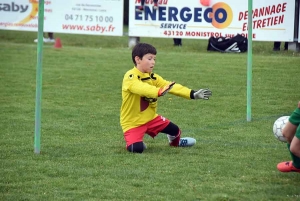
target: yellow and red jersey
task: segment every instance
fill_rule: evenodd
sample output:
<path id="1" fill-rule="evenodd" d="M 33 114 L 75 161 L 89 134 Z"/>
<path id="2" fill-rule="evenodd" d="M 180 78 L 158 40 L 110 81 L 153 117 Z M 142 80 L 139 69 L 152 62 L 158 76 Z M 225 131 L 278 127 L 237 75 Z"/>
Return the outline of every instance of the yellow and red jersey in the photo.
<path id="1" fill-rule="evenodd" d="M 158 93 L 159 89 L 171 83 L 170 81 L 165 80 L 160 76 L 156 74 L 152 73 L 143 73 L 139 71 L 136 67 L 135 67 L 125 73 L 122 84 L 122 104 L 120 114 L 120 123 L 122 127 L 123 133 L 130 129 L 140 126 L 154 119 L 158 114 L 156 113 L 157 109 L 157 105 Z M 176 83 L 173 87 L 169 92 L 170 93 L 190 100 L 191 89 L 188 88 Z"/>

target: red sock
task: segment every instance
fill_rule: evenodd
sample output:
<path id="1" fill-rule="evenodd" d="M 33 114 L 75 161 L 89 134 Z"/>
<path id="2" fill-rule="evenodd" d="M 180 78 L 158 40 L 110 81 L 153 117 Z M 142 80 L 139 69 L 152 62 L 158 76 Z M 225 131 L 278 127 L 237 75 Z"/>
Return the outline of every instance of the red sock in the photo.
<path id="1" fill-rule="evenodd" d="M 181 133 L 180 129 L 179 132 L 177 136 L 176 135 L 175 139 L 174 139 L 168 144 L 171 146 L 175 146 L 175 147 L 179 146 L 180 139 Z"/>

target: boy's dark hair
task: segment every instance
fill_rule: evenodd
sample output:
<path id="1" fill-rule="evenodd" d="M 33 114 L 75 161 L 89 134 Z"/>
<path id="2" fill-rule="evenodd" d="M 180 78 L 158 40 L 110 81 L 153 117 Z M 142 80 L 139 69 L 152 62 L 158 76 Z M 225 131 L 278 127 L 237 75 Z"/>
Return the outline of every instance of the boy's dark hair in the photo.
<path id="1" fill-rule="evenodd" d="M 143 57 L 143 56 L 149 53 L 155 55 L 157 54 L 156 48 L 149 44 L 145 43 L 137 43 L 139 44 L 135 45 L 132 51 L 132 58 L 134 65 L 136 65 L 135 58 L 137 55 L 141 60 Z"/>

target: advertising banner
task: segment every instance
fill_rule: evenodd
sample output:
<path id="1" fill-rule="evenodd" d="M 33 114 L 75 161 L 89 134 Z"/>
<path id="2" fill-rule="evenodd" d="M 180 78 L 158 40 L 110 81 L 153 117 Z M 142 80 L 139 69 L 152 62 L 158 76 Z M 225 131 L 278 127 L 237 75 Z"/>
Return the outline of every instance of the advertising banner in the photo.
<path id="1" fill-rule="evenodd" d="M 201 39 L 207 39 L 212 36 L 221 37 L 231 37 L 237 34 L 241 34 L 247 37 L 248 29 L 248 0 L 225 0 L 221 1 L 217 0 L 212 0 L 209 6 L 202 5 L 200 0 L 187 0 L 183 1 L 173 0 L 158 0 L 158 9 L 153 9 L 153 0 L 146 0 L 143 12 L 136 10 L 141 4 L 140 0 L 130 0 L 129 17 L 129 36 L 144 37 L 186 38 Z M 295 0 L 261 0 L 259 1 L 253 1 L 252 29 L 253 35 L 253 40 L 262 41 L 293 41 L 295 5 Z"/>
<path id="2" fill-rule="evenodd" d="M 61 1 L 49 0 L 44 0 L 44 32 L 65 33 L 101 35 L 119 36 L 123 35 L 123 0 L 65 0 Z M 38 31 L 38 0 L 2 0 L 0 3 L 0 29 L 27 31 Z"/>

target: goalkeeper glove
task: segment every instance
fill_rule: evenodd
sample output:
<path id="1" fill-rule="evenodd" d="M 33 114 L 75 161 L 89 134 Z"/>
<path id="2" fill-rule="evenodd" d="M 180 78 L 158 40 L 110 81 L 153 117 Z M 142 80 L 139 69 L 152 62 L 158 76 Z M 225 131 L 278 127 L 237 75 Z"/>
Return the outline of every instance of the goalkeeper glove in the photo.
<path id="1" fill-rule="evenodd" d="M 212 97 L 212 91 L 207 88 L 208 89 L 200 89 L 194 93 L 194 99 L 201 99 L 208 100 L 211 95 Z"/>
<path id="2" fill-rule="evenodd" d="M 158 93 L 158 97 L 163 96 L 170 91 L 173 86 L 175 83 L 176 82 L 172 82 L 166 86 L 159 89 Z"/>

